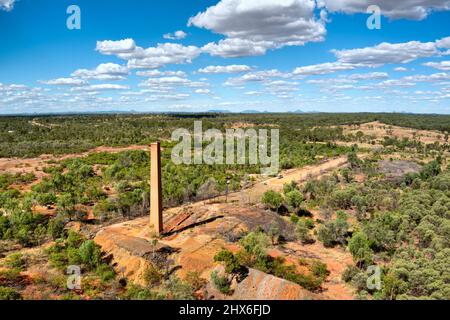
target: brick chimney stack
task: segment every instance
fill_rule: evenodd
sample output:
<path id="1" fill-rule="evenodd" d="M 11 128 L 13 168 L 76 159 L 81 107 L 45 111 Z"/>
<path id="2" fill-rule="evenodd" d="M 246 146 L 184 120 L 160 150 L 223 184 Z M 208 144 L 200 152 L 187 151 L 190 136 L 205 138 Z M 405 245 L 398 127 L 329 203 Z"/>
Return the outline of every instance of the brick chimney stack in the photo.
<path id="1" fill-rule="evenodd" d="M 150 226 L 159 236 L 163 231 L 162 201 L 161 166 L 161 154 L 160 143 L 156 142 L 151 144 L 151 198 L 150 202 L 151 207 L 150 216 Z"/>

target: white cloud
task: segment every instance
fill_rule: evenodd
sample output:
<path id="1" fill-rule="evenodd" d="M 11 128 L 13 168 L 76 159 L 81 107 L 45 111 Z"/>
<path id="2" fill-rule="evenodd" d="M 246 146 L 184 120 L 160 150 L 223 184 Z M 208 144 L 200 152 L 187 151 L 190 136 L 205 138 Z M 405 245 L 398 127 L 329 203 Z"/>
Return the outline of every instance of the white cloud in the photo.
<path id="1" fill-rule="evenodd" d="M 269 88 L 278 89 L 288 91 L 293 91 L 294 89 L 297 90 L 295 87 L 300 83 L 296 82 L 292 82 L 283 80 L 273 80 L 275 81 L 270 81 L 265 83 L 264 85 Z"/>
<path id="2" fill-rule="evenodd" d="M 435 74 L 427 75 L 417 75 L 409 76 L 402 78 L 406 81 L 425 82 L 439 82 L 446 81 L 450 80 L 450 74 L 446 73 L 433 73 Z"/>
<path id="3" fill-rule="evenodd" d="M 71 91 L 94 91 L 113 90 L 129 90 L 130 88 L 129 86 L 113 84 L 97 84 L 95 85 L 88 85 L 90 86 L 72 88 Z"/>
<path id="4" fill-rule="evenodd" d="M 251 72 L 246 74 L 241 77 L 244 81 L 262 81 L 266 80 L 270 78 L 288 78 L 292 75 L 288 73 L 284 73 L 276 69 L 272 69 L 270 70 L 266 70 Z"/>
<path id="5" fill-rule="evenodd" d="M 344 78 L 327 78 L 325 79 L 315 79 L 309 80 L 306 82 L 310 84 L 325 85 L 336 85 L 345 84 L 354 83 L 357 81 Z"/>
<path id="6" fill-rule="evenodd" d="M 211 94 L 211 91 L 208 89 L 198 89 L 194 91 L 196 92 L 194 93 L 201 94 Z"/>
<path id="7" fill-rule="evenodd" d="M 38 89 L 40 90 L 36 90 L 39 91 L 41 90 L 38 88 L 34 88 L 32 89 L 24 85 L 18 84 L 5 85 L 1 83 L 0 84 L 0 91 L 10 91 L 27 90 L 34 90 Z"/>
<path id="8" fill-rule="evenodd" d="M 172 85 L 186 85 L 190 83 L 191 81 L 187 79 L 179 77 L 173 76 L 169 77 L 151 78 L 142 82 L 143 85 L 161 85 L 161 84 L 174 86 Z"/>
<path id="9" fill-rule="evenodd" d="M 320 75 L 332 73 L 340 71 L 344 71 L 351 70 L 355 69 L 357 66 L 353 64 L 337 62 L 331 63 L 325 63 L 307 66 L 301 67 L 296 68 L 293 72 L 294 75 Z"/>
<path id="10" fill-rule="evenodd" d="M 415 93 L 413 94 L 420 95 L 432 95 L 438 93 L 435 91 L 424 91 L 418 90 L 413 92 Z"/>
<path id="11" fill-rule="evenodd" d="M 259 91 L 248 91 L 243 94 L 251 96 L 261 95 L 263 93 Z"/>
<path id="12" fill-rule="evenodd" d="M 408 69 L 404 67 L 398 67 L 393 70 L 399 72 L 404 72 L 408 71 Z"/>
<path id="13" fill-rule="evenodd" d="M 97 41 L 97 43 L 96 50 L 100 52 L 101 54 L 110 55 L 125 54 L 134 52 L 136 49 L 136 45 L 134 40 L 132 39 L 123 39 L 125 40 L 113 41 L 108 40 L 106 41 Z"/>
<path id="14" fill-rule="evenodd" d="M 283 73 L 276 69 L 270 70 L 264 70 L 260 71 L 250 72 L 239 77 L 231 78 L 227 80 L 224 84 L 226 86 L 239 86 L 244 84 L 248 82 L 261 82 L 268 81 L 272 78 L 290 78 L 292 75 L 288 73 Z"/>
<path id="15" fill-rule="evenodd" d="M 96 69 L 92 70 L 82 69 L 77 70 L 70 75 L 70 76 L 84 79 L 103 80 L 124 80 L 129 73 L 128 69 L 127 67 L 112 63 L 102 64 L 98 65 Z"/>
<path id="16" fill-rule="evenodd" d="M 174 92 L 176 88 L 183 88 L 201 89 L 205 88 L 209 86 L 209 84 L 205 82 L 192 81 L 188 79 L 180 77 L 174 76 L 166 77 L 150 78 L 140 83 L 139 86 L 149 88 L 144 91 L 155 93 L 170 93 Z"/>
<path id="17" fill-rule="evenodd" d="M 213 56 L 218 56 L 226 58 L 232 58 L 246 56 L 257 56 L 264 55 L 270 47 L 272 47 L 273 43 L 266 41 L 259 41 L 257 42 L 249 40 L 243 39 L 226 39 L 224 40 L 220 40 L 217 44 L 213 42 L 209 43 L 202 47 L 202 51 L 208 53 Z"/>
<path id="18" fill-rule="evenodd" d="M 325 22 L 321 19 L 316 18 L 314 12 L 316 6 L 314 0 L 261 0 L 257 1 L 251 0 L 222 0 L 215 5 L 189 19 L 188 25 L 207 29 L 227 37 L 225 40 L 221 40 L 218 44 L 210 43 L 203 48 L 205 52 L 225 57 L 235 57 L 249 55 L 262 55 L 269 49 L 280 48 L 284 46 L 303 45 L 308 42 L 323 41 L 326 33 Z"/>
<path id="19" fill-rule="evenodd" d="M 446 38 L 441 39 L 437 41 L 436 40 L 436 45 L 440 48 L 445 48 L 450 49 L 450 37 L 446 37 Z"/>
<path id="20" fill-rule="evenodd" d="M 408 63 L 419 58 L 430 57 L 438 53 L 435 42 L 430 42 L 424 43 L 417 41 L 409 41 L 411 42 L 393 44 L 385 42 L 375 46 L 370 47 L 346 50 L 332 50 L 339 62 L 343 63 L 358 64 L 374 67 L 390 63 Z"/>
<path id="21" fill-rule="evenodd" d="M 165 100 L 184 100 L 190 97 L 190 95 L 188 94 L 182 93 L 179 93 L 175 94 L 157 95 L 152 95 L 144 100 L 147 102 L 151 102 Z"/>
<path id="22" fill-rule="evenodd" d="M 1 10 L 10 11 L 14 8 L 14 3 L 15 5 L 16 0 L 0 0 L 0 8 Z"/>
<path id="23" fill-rule="evenodd" d="M 348 77 L 349 79 L 354 80 L 372 80 L 385 79 L 389 77 L 389 76 L 387 73 L 383 72 L 371 72 L 373 73 L 357 74 L 353 74 Z"/>
<path id="24" fill-rule="evenodd" d="M 191 63 L 193 59 L 199 56 L 202 50 L 194 46 L 184 46 L 179 44 L 169 43 L 164 44 L 158 44 L 157 47 L 151 47 L 140 52 L 143 48 L 138 48 L 136 58 L 131 53 L 128 63 L 129 68 L 136 69 L 156 69 L 164 66 L 168 64 L 176 64 Z"/>
<path id="25" fill-rule="evenodd" d="M 338 91 L 345 90 L 350 90 L 355 88 L 355 86 L 350 84 L 343 84 L 339 85 L 332 85 L 323 87 L 321 90 L 323 92 L 333 93 Z"/>
<path id="26" fill-rule="evenodd" d="M 431 67 L 439 70 L 446 71 L 450 71 L 450 61 L 442 61 L 440 62 L 429 62 L 422 64 L 425 66 Z"/>
<path id="27" fill-rule="evenodd" d="M 170 76 L 183 77 L 183 78 L 187 77 L 187 74 L 185 72 L 181 71 L 168 71 L 152 70 L 148 70 L 146 71 L 140 71 L 136 72 L 136 75 L 144 77 L 157 77 Z"/>
<path id="28" fill-rule="evenodd" d="M 293 82 L 282 80 L 276 80 L 272 81 L 269 81 L 264 83 L 264 87 L 267 92 L 279 98 L 284 99 L 289 99 L 294 97 L 294 92 L 298 91 L 298 82 Z"/>
<path id="29" fill-rule="evenodd" d="M 115 55 L 120 58 L 128 61 L 128 67 L 131 69 L 156 69 L 164 66 L 168 64 L 176 64 L 191 63 L 193 59 L 199 56 L 202 52 L 200 48 L 193 46 L 184 46 L 180 44 L 168 43 L 159 44 L 155 47 L 150 47 L 145 49 L 136 45 L 134 40 L 130 39 L 124 39 L 126 40 L 114 41 L 98 41 L 96 50 L 105 55 Z"/>
<path id="30" fill-rule="evenodd" d="M 371 5 L 376 5 L 380 7 L 382 15 L 383 15 L 392 19 L 407 19 L 420 20 L 424 19 L 434 10 L 450 10 L 450 0 L 356 0 L 318 0 L 319 7 L 325 6 L 330 12 L 341 12 L 349 14 L 358 13 L 367 13 L 367 8 Z"/>
<path id="31" fill-rule="evenodd" d="M 172 34 L 173 33 L 168 33 L 163 35 L 163 38 L 166 39 L 175 40 L 179 40 L 183 39 L 187 37 L 187 33 L 181 30 L 179 30 Z"/>
<path id="32" fill-rule="evenodd" d="M 198 73 L 212 74 L 225 73 L 237 73 L 246 72 L 251 70 L 251 67 L 250 67 L 246 65 L 230 65 L 226 66 L 209 66 L 198 70 Z"/>
<path id="33" fill-rule="evenodd" d="M 292 74 L 296 75 L 306 76 L 311 75 L 320 75 L 332 73 L 340 71 L 346 71 L 364 67 L 378 67 L 390 63 L 394 64 L 403 63 L 408 63 L 420 58 L 436 56 L 443 54 L 438 48 L 448 45 L 450 48 L 450 37 L 433 42 L 429 42 L 425 43 L 417 41 L 412 41 L 404 43 L 390 44 L 392 43 L 382 43 L 372 47 L 359 48 L 346 50 L 332 50 L 338 60 L 337 62 L 332 62 L 300 67 L 296 68 Z M 366 77 L 375 79 L 378 77 L 386 78 L 386 75 L 381 73 L 372 73 L 365 76 L 354 75 L 354 77 L 360 77 L 362 81 Z M 400 72 L 407 71 L 407 68 L 399 67 L 394 70 Z"/>
<path id="34" fill-rule="evenodd" d="M 57 78 L 59 79 L 54 79 L 46 81 L 40 81 L 43 83 L 49 85 L 55 85 L 62 86 L 60 85 L 69 86 L 83 86 L 87 84 L 87 83 L 85 80 L 73 78 Z"/>
<path id="35" fill-rule="evenodd" d="M 120 93 L 122 96 L 141 96 L 145 93 L 141 91 L 128 91 Z"/>
<path id="36" fill-rule="evenodd" d="M 378 84 L 377 85 L 377 86 L 385 88 L 394 87 L 411 87 L 417 85 L 413 82 L 410 82 L 415 80 L 410 79 L 410 81 L 405 81 L 402 79 L 389 79 L 391 80 L 386 80 Z"/>

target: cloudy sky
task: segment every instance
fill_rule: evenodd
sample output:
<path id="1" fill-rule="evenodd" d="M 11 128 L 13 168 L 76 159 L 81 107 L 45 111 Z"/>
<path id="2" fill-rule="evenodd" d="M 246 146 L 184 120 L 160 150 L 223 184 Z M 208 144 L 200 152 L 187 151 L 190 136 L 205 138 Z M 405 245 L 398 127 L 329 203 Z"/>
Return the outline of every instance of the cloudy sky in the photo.
<path id="1" fill-rule="evenodd" d="M 294 111 L 351 112 L 383 112 L 450 113 L 450 0 L 281 0 L 150 0 L 0 0 L 0 114 L 102 111 L 163 111 L 252 110 L 278 112 Z M 81 11 L 81 30 L 67 29 L 67 7 L 77 4 Z M 369 5 L 379 5 L 382 14 L 380 30 L 370 30 L 367 26 Z"/>

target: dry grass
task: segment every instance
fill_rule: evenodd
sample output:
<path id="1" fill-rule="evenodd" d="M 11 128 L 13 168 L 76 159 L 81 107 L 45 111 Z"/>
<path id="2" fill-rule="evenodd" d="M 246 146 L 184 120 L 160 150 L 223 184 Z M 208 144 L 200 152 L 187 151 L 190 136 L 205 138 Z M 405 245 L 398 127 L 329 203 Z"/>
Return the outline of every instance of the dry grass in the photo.
<path id="1" fill-rule="evenodd" d="M 444 133 L 437 131 L 423 130 L 419 130 L 410 128 L 388 125 L 377 121 L 358 125 L 343 126 L 344 132 L 346 134 L 355 134 L 360 131 L 369 136 L 374 136 L 378 140 L 382 140 L 386 136 L 392 137 L 394 136 L 400 139 L 407 138 L 411 140 L 416 140 L 427 144 L 431 144 L 437 141 L 438 142 L 444 144 L 445 142 Z"/>

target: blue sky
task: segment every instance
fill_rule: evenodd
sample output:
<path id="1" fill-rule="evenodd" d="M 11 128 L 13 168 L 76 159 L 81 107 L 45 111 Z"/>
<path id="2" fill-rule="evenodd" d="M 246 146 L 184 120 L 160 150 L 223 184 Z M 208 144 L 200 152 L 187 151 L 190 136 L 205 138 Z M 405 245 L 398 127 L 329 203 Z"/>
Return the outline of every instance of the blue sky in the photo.
<path id="1" fill-rule="evenodd" d="M 165 111 L 250 110 L 281 112 L 300 110 L 330 112 L 385 112 L 450 113 L 450 0 L 362 0 L 358 2 L 347 0 L 237 0 L 206 1 L 202 0 L 176 1 L 108 0 L 0 0 L 0 114 L 102 111 Z M 75 4 L 81 9 L 81 30 L 69 30 L 66 24 L 68 7 Z M 377 4 L 381 10 L 381 29 L 370 30 L 367 26 L 367 6 Z"/>

